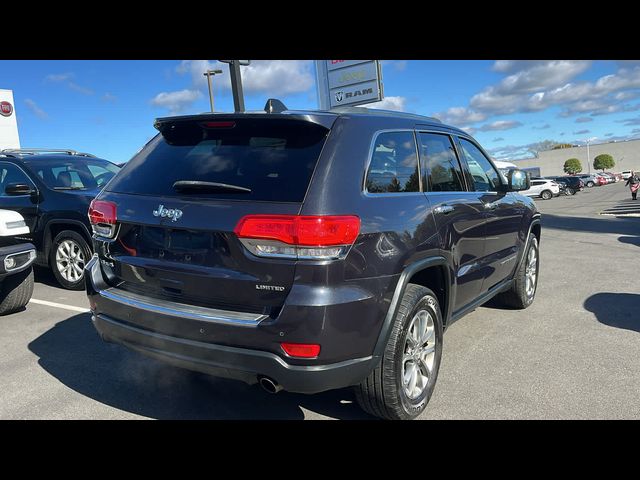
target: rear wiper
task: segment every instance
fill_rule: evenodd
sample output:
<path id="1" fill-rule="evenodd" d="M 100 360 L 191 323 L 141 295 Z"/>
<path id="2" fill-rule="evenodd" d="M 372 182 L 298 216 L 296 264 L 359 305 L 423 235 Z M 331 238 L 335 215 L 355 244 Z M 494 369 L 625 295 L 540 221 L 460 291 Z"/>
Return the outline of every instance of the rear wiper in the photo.
<path id="1" fill-rule="evenodd" d="M 248 188 L 235 185 L 214 182 L 183 180 L 173 183 L 173 188 L 178 191 L 210 192 L 241 193 L 251 193 L 252 190 Z"/>

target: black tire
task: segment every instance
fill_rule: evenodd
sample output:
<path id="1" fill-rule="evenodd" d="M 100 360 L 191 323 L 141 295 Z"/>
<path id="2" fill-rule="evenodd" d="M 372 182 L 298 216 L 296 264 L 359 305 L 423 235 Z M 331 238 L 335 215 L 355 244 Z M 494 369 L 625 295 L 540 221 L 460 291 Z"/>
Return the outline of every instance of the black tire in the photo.
<path id="1" fill-rule="evenodd" d="M 89 246 L 84 237 L 75 231 L 66 230 L 59 233 L 55 238 L 51 246 L 49 257 L 49 264 L 57 281 L 63 288 L 71 290 L 83 290 L 85 285 L 84 282 L 84 266 L 89 260 L 92 254 Z M 77 261 L 76 266 L 80 269 L 82 273 L 77 273 L 78 279 L 68 279 L 64 278 L 57 265 L 56 256 L 59 246 L 66 241 L 73 242 L 82 252 L 84 258 L 83 262 Z"/>
<path id="2" fill-rule="evenodd" d="M 540 261 L 539 250 L 539 246 L 537 238 L 534 234 L 530 234 L 527 249 L 524 257 L 519 268 L 514 277 L 514 282 L 511 288 L 507 291 L 496 296 L 496 300 L 503 305 L 515 309 L 524 309 L 528 307 L 533 303 L 537 289 L 537 285 L 539 277 L 539 267 Z M 527 263 L 529 258 L 529 253 L 533 248 L 536 252 L 535 279 L 533 288 L 533 292 L 527 293 L 526 284 Z"/>
<path id="3" fill-rule="evenodd" d="M 589 188 L 595 187 L 593 186 L 595 185 L 594 182 L 590 181 L 589 181 L 586 186 Z"/>
<path id="4" fill-rule="evenodd" d="M 566 192 L 565 190 L 566 195 L 574 195 L 576 193 L 574 189 L 570 187 L 567 187 Z"/>
<path id="5" fill-rule="evenodd" d="M 408 284 L 395 317 L 390 336 L 380 363 L 361 384 L 355 387 L 355 395 L 359 404 L 367 413 L 384 419 L 401 420 L 413 419 L 424 411 L 432 395 L 436 382 L 442 354 L 442 336 L 443 330 L 441 313 L 436 295 L 430 289 L 414 284 Z M 409 398 L 403 386 L 403 361 L 409 329 L 415 316 L 419 311 L 426 311 L 433 321 L 433 336 L 435 344 L 431 371 L 425 386 L 421 393 L 414 399 Z"/>
<path id="6" fill-rule="evenodd" d="M 32 268 L 30 266 L 28 269 L 9 276 L 5 277 L 0 286 L 0 315 L 6 315 L 18 311 L 25 307 L 30 300 L 33 292 L 34 284 L 34 277 Z"/>
<path id="7" fill-rule="evenodd" d="M 549 190 L 544 190 L 540 195 L 542 199 L 547 200 L 551 199 L 553 196 L 552 192 Z"/>

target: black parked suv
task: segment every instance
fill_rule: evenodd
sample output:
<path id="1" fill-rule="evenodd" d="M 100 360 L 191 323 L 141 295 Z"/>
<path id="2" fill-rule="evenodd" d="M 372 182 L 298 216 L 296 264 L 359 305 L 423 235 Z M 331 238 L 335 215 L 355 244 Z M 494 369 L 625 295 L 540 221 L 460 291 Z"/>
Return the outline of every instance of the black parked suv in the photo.
<path id="1" fill-rule="evenodd" d="M 84 267 L 91 255 L 91 228 L 87 216 L 89 204 L 105 184 L 120 170 L 115 164 L 88 154 L 67 150 L 20 149 L 0 151 L 0 208 L 17 211 L 23 216 L 31 233 L 23 238 L 33 243 L 37 250 L 36 264 L 50 267 L 60 285 L 66 289 L 84 289 Z"/>
<path id="2" fill-rule="evenodd" d="M 329 111 L 282 111 L 275 113 L 208 114 L 156 119 L 155 127 L 161 132 L 138 153 L 94 200 L 89 213 L 94 230 L 94 254 L 85 271 L 93 322 L 101 337 L 180 367 L 259 384 L 267 390 L 312 393 L 354 385 L 359 404 L 372 415 L 394 419 L 411 419 L 423 411 L 433 391 L 440 364 L 444 328 L 496 295 L 512 308 L 526 308 L 534 299 L 538 276 L 539 214 L 532 200 L 514 192 L 530 187 L 526 173 L 514 169 L 504 179 L 481 147 L 463 131 L 423 116 L 358 108 L 346 108 Z"/>
<path id="3" fill-rule="evenodd" d="M 567 195 L 574 195 L 578 192 L 584 190 L 584 183 L 581 178 L 574 176 L 556 176 L 552 177 L 547 177 L 545 178 L 553 179 L 555 182 L 564 186 L 564 193 Z"/>

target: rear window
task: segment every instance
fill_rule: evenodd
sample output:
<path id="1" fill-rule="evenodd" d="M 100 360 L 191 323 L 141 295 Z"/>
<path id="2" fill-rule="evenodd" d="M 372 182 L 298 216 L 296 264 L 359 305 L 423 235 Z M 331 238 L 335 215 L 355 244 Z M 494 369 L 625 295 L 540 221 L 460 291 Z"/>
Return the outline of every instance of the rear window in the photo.
<path id="1" fill-rule="evenodd" d="M 219 199 L 286 202 L 302 202 L 328 132 L 325 128 L 308 122 L 276 119 L 234 119 L 232 128 L 207 128 L 196 122 L 178 122 L 162 128 L 162 134 L 156 137 L 128 162 L 123 171 L 109 186 L 109 190 L 114 192 L 164 196 L 178 194 L 173 186 L 176 181 L 192 181 L 220 183 L 244 188 L 252 191 L 195 191 L 179 195 Z"/>

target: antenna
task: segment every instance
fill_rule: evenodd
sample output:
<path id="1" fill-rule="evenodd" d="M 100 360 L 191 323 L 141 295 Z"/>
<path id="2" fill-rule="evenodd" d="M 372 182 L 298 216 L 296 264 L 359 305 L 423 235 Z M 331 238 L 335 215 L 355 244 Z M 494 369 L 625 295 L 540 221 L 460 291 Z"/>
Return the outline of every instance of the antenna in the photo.
<path id="1" fill-rule="evenodd" d="M 281 113 L 284 111 L 288 110 L 286 106 L 279 100 L 270 98 L 271 99 L 268 99 L 265 105 L 264 110 L 268 113 Z"/>

